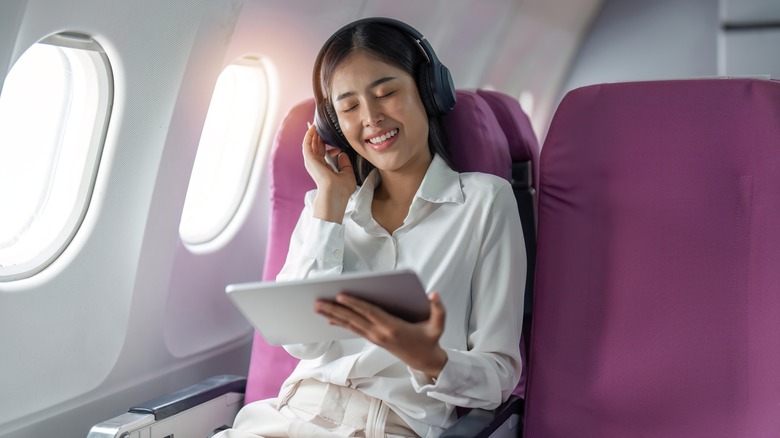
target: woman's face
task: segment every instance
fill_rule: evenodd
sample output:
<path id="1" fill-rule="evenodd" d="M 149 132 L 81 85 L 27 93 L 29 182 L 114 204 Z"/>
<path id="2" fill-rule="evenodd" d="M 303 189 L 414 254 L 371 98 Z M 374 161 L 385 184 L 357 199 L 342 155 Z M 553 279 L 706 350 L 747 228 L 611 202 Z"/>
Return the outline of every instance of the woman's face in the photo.
<path id="1" fill-rule="evenodd" d="M 428 119 L 414 79 L 404 70 L 382 61 L 361 51 L 357 51 L 347 57 L 334 72 L 330 89 L 333 104 L 342 131 L 354 150 L 382 172 L 425 171 L 432 159 L 428 146 Z"/>

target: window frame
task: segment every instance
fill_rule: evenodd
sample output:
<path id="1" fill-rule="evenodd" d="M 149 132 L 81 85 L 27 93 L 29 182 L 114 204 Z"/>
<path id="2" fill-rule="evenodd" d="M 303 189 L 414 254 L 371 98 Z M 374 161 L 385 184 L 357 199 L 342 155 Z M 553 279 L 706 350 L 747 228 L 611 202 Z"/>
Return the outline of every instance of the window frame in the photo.
<path id="1" fill-rule="evenodd" d="M 272 72 L 267 61 L 263 57 L 253 54 L 246 54 L 225 65 L 220 72 L 220 76 L 231 66 L 247 67 L 259 69 L 263 77 L 263 83 L 259 85 L 264 93 L 263 102 L 253 125 L 254 129 L 251 133 L 250 152 L 246 154 L 245 164 L 240 170 L 243 176 L 239 183 L 231 204 L 220 221 L 215 222 L 216 226 L 197 233 L 198 238 L 190 238 L 194 233 L 187 236 L 182 232 L 185 216 L 191 181 L 187 186 L 187 190 L 178 229 L 178 235 L 185 247 L 196 253 L 211 252 L 222 245 L 216 242 L 224 242 L 225 236 L 241 216 L 242 205 L 247 201 L 247 196 L 250 192 L 250 185 L 257 167 L 257 161 L 260 156 L 262 143 L 272 111 Z M 191 174 L 191 180 L 196 168 L 197 158 L 201 146 L 202 132 Z M 213 91 L 204 123 L 204 129 L 214 98 Z M 216 81 L 214 91 L 216 91 Z"/>
<path id="2" fill-rule="evenodd" d="M 7 266 L 0 266 L 0 283 L 16 281 L 34 276 L 50 266 L 69 246 L 80 229 L 91 203 L 109 126 L 114 103 L 114 74 L 109 57 L 101 45 L 93 38 L 85 34 L 74 32 L 60 32 L 46 37 L 33 44 L 49 44 L 60 48 L 83 50 L 83 55 L 89 57 L 95 70 L 97 83 L 96 93 L 97 97 L 94 123 L 85 154 L 84 170 L 77 185 L 72 209 L 66 213 L 68 217 L 62 223 L 62 227 L 48 244 L 40 247 L 36 255 Z M 54 177 L 60 163 L 54 166 L 50 175 Z"/>

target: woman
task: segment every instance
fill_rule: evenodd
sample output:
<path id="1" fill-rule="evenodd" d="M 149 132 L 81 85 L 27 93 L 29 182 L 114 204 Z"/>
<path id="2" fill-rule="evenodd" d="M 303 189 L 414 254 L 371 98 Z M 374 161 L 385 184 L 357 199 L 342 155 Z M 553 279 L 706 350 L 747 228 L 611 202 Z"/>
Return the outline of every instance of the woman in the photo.
<path id="1" fill-rule="evenodd" d="M 455 406 L 494 409 L 512 393 L 521 373 L 519 345 L 526 263 L 520 220 L 510 185 L 499 177 L 476 173 L 460 174 L 452 170 L 439 116 L 448 110 L 435 93 L 450 93 L 454 90 L 429 89 L 432 78 L 425 76 L 438 60 L 414 29 L 389 19 L 365 19 L 342 28 L 325 43 L 315 64 L 314 77 L 319 126 L 309 127 L 302 144 L 306 168 L 318 187 L 306 196 L 305 206 L 292 237 L 288 257 L 277 281 L 361 271 L 415 270 L 429 293 L 431 318 L 419 324 L 406 323 L 365 302 L 343 294 L 334 302 L 318 302 L 315 310 L 334 324 L 356 332 L 361 338 L 284 347 L 302 361 L 283 385 L 278 398 L 251 403 L 241 411 L 227 437 L 282 436 L 437 436 L 456 420 Z M 317 131 L 338 136 L 329 140 L 344 150 L 327 148 Z"/>

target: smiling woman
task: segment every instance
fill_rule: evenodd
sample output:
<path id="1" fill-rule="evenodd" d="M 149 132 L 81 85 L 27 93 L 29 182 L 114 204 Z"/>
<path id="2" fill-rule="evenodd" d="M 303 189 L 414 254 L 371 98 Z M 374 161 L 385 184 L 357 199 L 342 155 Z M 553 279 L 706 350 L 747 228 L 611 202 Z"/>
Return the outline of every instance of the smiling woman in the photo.
<path id="1" fill-rule="evenodd" d="M 387 313 L 380 307 L 345 293 L 332 301 L 318 300 L 313 309 L 330 323 L 354 332 L 359 338 L 283 346 L 289 353 L 302 361 L 280 388 L 279 397 L 249 403 L 237 416 L 233 429 L 223 432 L 222 438 L 252 438 L 264 436 L 438 436 L 457 419 L 455 407 L 495 408 L 510 396 L 520 377 L 522 367 L 519 344 L 526 262 L 521 224 L 510 184 L 500 177 L 482 173 L 457 173 L 449 163 L 449 144 L 441 134 L 440 117 L 452 108 L 454 90 L 447 71 L 419 33 L 402 23 L 383 18 L 359 20 L 339 30 L 324 45 L 315 63 L 314 82 L 317 110 L 316 124 L 306 131 L 302 145 L 305 167 L 318 189 L 309 192 L 290 242 L 288 256 L 276 281 L 298 280 L 352 272 L 413 270 L 428 292 L 430 318 L 413 324 Z M 337 156 L 338 168 L 330 167 L 326 156 Z M 340 148 L 329 150 L 325 142 Z"/>

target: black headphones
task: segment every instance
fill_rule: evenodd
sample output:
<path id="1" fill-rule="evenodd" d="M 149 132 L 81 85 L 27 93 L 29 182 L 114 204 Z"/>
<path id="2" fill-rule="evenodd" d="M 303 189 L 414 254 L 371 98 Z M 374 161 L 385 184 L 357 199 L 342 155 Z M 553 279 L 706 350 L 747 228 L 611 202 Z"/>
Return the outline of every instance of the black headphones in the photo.
<path id="1" fill-rule="evenodd" d="M 349 143 L 340 128 L 335 110 L 329 98 L 325 97 L 322 89 L 320 77 L 321 64 L 325 53 L 336 36 L 348 29 L 361 24 L 370 23 L 376 23 L 391 26 L 403 31 L 413 37 L 422 50 L 427 60 L 427 66 L 420 68 L 416 83 L 427 114 L 431 116 L 441 116 L 451 112 L 456 102 L 456 94 L 451 74 L 448 68 L 440 62 L 429 43 L 421 33 L 407 24 L 397 20 L 383 17 L 372 17 L 358 20 L 346 25 L 337 31 L 325 42 L 318 55 L 314 64 L 313 81 L 313 87 L 317 104 L 315 111 L 315 124 L 318 133 L 325 143 L 339 148 L 343 150 L 352 152 Z"/>

